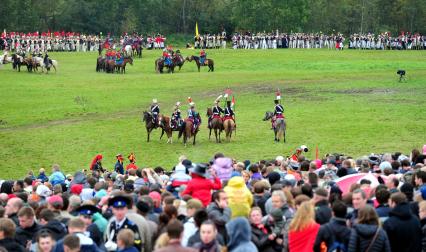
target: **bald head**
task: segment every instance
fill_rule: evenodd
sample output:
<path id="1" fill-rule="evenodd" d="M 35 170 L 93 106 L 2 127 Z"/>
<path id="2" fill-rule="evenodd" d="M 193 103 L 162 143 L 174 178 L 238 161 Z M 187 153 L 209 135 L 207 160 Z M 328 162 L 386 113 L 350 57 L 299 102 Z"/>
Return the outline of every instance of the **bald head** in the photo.
<path id="1" fill-rule="evenodd" d="M 24 201 L 23 203 L 22 199 L 18 198 L 11 198 L 13 199 L 9 199 L 5 207 L 5 214 L 8 216 L 10 216 L 17 213 L 23 206 Z"/>

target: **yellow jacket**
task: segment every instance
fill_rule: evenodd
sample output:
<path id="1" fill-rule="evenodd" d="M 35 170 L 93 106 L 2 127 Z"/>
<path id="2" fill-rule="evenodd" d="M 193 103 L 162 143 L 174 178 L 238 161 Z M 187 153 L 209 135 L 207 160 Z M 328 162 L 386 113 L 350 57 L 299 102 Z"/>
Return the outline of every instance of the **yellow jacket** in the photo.
<path id="1" fill-rule="evenodd" d="M 228 203 L 231 210 L 232 214 L 231 218 L 240 217 L 248 217 L 253 201 L 253 197 L 251 193 L 246 186 L 243 178 L 239 176 L 235 176 L 229 180 L 227 186 L 223 189 L 227 193 L 228 199 Z"/>

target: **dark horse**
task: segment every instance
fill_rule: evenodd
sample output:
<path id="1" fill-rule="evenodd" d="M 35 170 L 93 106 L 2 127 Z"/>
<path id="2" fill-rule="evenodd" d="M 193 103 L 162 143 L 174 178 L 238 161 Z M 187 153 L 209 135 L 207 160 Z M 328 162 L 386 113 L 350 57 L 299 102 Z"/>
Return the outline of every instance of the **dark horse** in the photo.
<path id="1" fill-rule="evenodd" d="M 133 56 L 136 55 L 139 57 L 137 58 L 142 58 L 142 47 L 140 43 L 134 43 L 132 46 L 132 54 Z"/>
<path id="2" fill-rule="evenodd" d="M 143 112 L 143 117 L 142 121 L 145 122 L 145 126 L 147 131 L 147 141 L 148 143 L 150 139 L 150 135 L 151 131 L 158 128 L 158 124 L 157 126 L 153 121 L 153 118 L 151 113 L 146 111 Z"/>
<path id="3" fill-rule="evenodd" d="M 193 60 L 195 61 L 198 69 L 198 72 L 200 72 L 200 67 L 203 66 L 208 66 L 209 68 L 208 72 L 213 72 L 214 70 L 214 61 L 211 59 L 205 59 L 203 64 L 200 63 L 200 58 L 196 56 L 192 55 L 191 57 L 186 57 L 186 60 L 190 62 Z"/>
<path id="4" fill-rule="evenodd" d="M 106 58 L 101 56 L 100 55 L 97 59 L 96 70 L 97 72 L 106 71 Z"/>
<path id="5" fill-rule="evenodd" d="M 173 56 L 176 58 L 176 66 L 180 67 L 179 68 L 179 72 L 181 69 L 181 68 L 184 64 L 185 60 L 181 54 L 177 53 Z"/>
<path id="6" fill-rule="evenodd" d="M 105 63 L 105 69 L 107 73 L 114 73 L 116 64 L 115 60 L 106 60 Z"/>
<path id="7" fill-rule="evenodd" d="M 155 62 L 155 69 L 157 73 L 163 73 L 163 68 L 166 67 L 168 68 L 168 73 L 174 73 L 174 69 L 178 64 L 179 58 L 175 56 L 174 55 L 171 59 L 171 63 L 170 65 L 166 65 L 164 64 L 164 60 L 162 57 L 157 59 Z"/>
<path id="8" fill-rule="evenodd" d="M 172 132 L 175 131 L 180 131 L 181 127 L 176 127 L 172 128 L 170 125 L 170 117 L 162 115 L 160 115 L 158 120 L 159 120 L 160 127 L 162 128 L 162 132 L 160 138 L 161 139 L 165 132 L 168 138 L 167 143 L 172 143 Z"/>
<path id="9" fill-rule="evenodd" d="M 23 57 L 16 54 L 12 54 L 12 58 L 13 64 L 12 62 L 13 69 L 18 70 L 19 73 L 20 71 L 21 65 L 23 65 Z"/>
<path id="10" fill-rule="evenodd" d="M 193 138 L 193 145 L 195 145 L 196 140 L 196 136 L 199 130 L 199 124 L 195 130 L 193 130 L 193 121 L 189 119 L 186 119 L 182 124 L 182 126 L 179 132 L 178 138 L 180 139 L 180 138 L 183 134 L 183 142 L 185 145 L 185 147 L 187 142 L 192 136 Z M 201 123 L 201 119 L 199 113 L 197 116 L 197 118 Z"/>
<path id="11" fill-rule="evenodd" d="M 126 55 L 121 63 L 116 63 L 115 68 L 116 66 L 117 73 L 125 74 L 126 64 L 129 63 L 131 65 L 133 65 L 133 59 L 131 57 L 127 57 Z"/>
<path id="12" fill-rule="evenodd" d="M 211 137 L 212 130 L 214 130 L 215 135 L 216 143 L 220 143 L 221 141 L 221 137 L 220 139 L 221 132 L 223 129 L 223 123 L 221 118 L 219 117 L 215 117 L 217 118 L 212 118 L 208 126 L 209 132 L 209 141 Z M 207 108 L 207 116 L 210 118 L 213 114 L 212 110 L 211 108 Z"/>
<path id="13" fill-rule="evenodd" d="M 286 140 L 286 123 L 285 119 L 281 118 L 277 118 L 279 119 L 276 119 L 273 128 L 275 137 L 274 141 L 279 142 L 281 138 L 281 136 L 283 137 L 283 141 L 285 144 Z M 271 120 L 275 119 L 274 113 L 269 111 L 265 113 L 265 118 L 264 116 L 263 121 Z"/>

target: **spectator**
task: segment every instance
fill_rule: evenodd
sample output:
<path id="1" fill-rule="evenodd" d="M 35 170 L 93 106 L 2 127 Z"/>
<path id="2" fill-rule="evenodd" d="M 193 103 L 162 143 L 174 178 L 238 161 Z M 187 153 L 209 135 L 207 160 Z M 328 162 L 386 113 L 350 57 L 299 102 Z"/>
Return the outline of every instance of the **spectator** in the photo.
<path id="1" fill-rule="evenodd" d="M 65 176 L 60 170 L 60 166 L 56 164 L 52 166 L 52 172 L 53 172 L 49 178 L 49 181 L 52 185 L 53 186 L 57 184 L 65 184 Z"/>
<path id="2" fill-rule="evenodd" d="M 231 210 L 232 218 L 239 217 L 248 217 L 253 201 L 253 197 L 251 193 L 247 188 L 242 177 L 237 176 L 232 178 L 228 181 L 228 185 L 224 189 L 228 197 L 229 207 Z"/>
<path id="3" fill-rule="evenodd" d="M 54 212 L 49 209 L 42 209 L 39 215 L 39 221 L 42 226 L 41 231 L 49 231 L 53 236 L 54 240 L 59 240 L 63 238 L 64 238 L 67 233 L 67 228 L 65 225 L 55 218 Z"/>
<path id="4" fill-rule="evenodd" d="M 307 252 L 313 250 L 315 239 L 319 230 L 320 225 L 315 222 L 315 212 L 314 207 L 311 202 L 304 202 L 297 211 L 290 223 L 288 235 L 288 245 L 289 251 Z"/>
<path id="5" fill-rule="evenodd" d="M 375 197 L 376 195 L 376 199 L 379 205 L 376 207 L 376 211 L 378 215 L 381 222 L 382 223 L 384 223 L 389 216 L 390 208 L 388 204 L 389 199 L 391 194 L 390 193 L 388 190 L 384 189 L 378 189 L 380 190 L 376 190 Z"/>
<path id="6" fill-rule="evenodd" d="M 422 251 L 426 251 L 426 201 L 424 200 L 419 203 L 419 215 L 421 224 L 422 232 Z"/>
<path id="7" fill-rule="evenodd" d="M 78 218 L 74 218 L 69 221 L 68 225 L 68 229 L 69 235 L 65 236 L 64 240 L 59 240 L 55 246 L 56 247 L 52 250 L 55 252 L 59 252 L 66 251 L 66 246 L 74 251 L 75 251 L 73 246 L 72 248 L 67 245 L 67 242 L 71 234 L 72 235 L 73 235 L 79 239 L 79 246 L 80 250 L 75 250 L 77 251 L 86 252 L 96 252 L 100 251 L 100 250 L 96 244 L 94 243 L 92 239 L 85 234 L 86 231 L 84 222 L 80 219 Z"/>
<path id="8" fill-rule="evenodd" d="M 215 223 L 219 233 L 223 236 L 221 237 L 227 238 L 226 227 L 225 228 L 226 223 L 230 221 L 232 212 L 231 210 L 228 206 L 228 197 L 226 192 L 222 190 L 218 190 L 212 195 L 213 202 L 208 206 L 207 211 L 209 218 L 210 219 Z"/>
<path id="9" fill-rule="evenodd" d="M 41 226 L 35 222 L 35 215 L 34 210 L 30 207 L 23 207 L 18 211 L 19 226 L 16 230 L 16 235 L 15 237 L 16 241 L 24 247 L 29 247 L 28 245 L 36 242 L 35 238 L 37 237 L 33 234 L 35 234 L 40 230 Z"/>
<path id="10" fill-rule="evenodd" d="M 36 243 L 35 245 L 36 249 L 30 251 L 43 252 L 51 252 L 53 249 L 55 245 L 55 240 L 51 232 L 44 230 L 40 232 L 39 232 L 36 239 Z"/>
<path id="11" fill-rule="evenodd" d="M 202 202 L 205 207 L 207 207 L 211 200 L 211 190 L 217 190 L 221 189 L 222 185 L 220 179 L 215 176 L 213 171 L 213 182 L 206 177 L 208 177 L 207 170 L 207 166 L 204 164 L 198 164 L 195 168 L 191 169 L 191 173 L 192 179 L 188 184 L 184 191 L 183 190 L 182 195 L 190 195 L 194 198 L 198 199 Z"/>
<path id="12" fill-rule="evenodd" d="M 24 184 L 23 180 L 16 180 L 13 185 L 13 191 L 15 194 L 18 193 L 24 192 Z"/>
<path id="13" fill-rule="evenodd" d="M 25 248 L 15 241 L 15 233 L 16 227 L 15 223 L 11 220 L 6 218 L 0 218 L 0 246 L 5 248 L 7 250 L 5 251 L 16 252 L 26 252 Z"/>
<path id="14" fill-rule="evenodd" d="M 99 248 L 101 248 L 102 247 L 104 243 L 103 238 L 103 234 L 100 230 L 98 226 L 93 222 L 93 217 L 95 214 L 100 212 L 100 210 L 96 207 L 95 206 L 86 204 L 87 205 L 83 205 L 76 209 L 80 219 L 84 222 L 85 226 L 85 230 L 89 233 L 89 237 L 94 241 Z"/>
<path id="15" fill-rule="evenodd" d="M 19 226 L 19 221 L 17 213 L 18 213 L 21 208 L 22 208 L 24 203 L 22 199 L 18 198 L 12 198 L 8 200 L 6 205 L 5 208 L 5 213 L 9 219 L 10 219 L 14 222 L 16 226 Z"/>
<path id="16" fill-rule="evenodd" d="M 262 211 L 262 215 L 266 215 L 266 213 L 265 204 L 268 198 L 268 195 L 270 198 L 270 194 L 266 194 L 265 191 L 264 183 L 263 181 L 259 181 L 255 183 L 253 188 L 254 192 L 254 204 L 259 207 Z"/>
<path id="17" fill-rule="evenodd" d="M 155 252 L 195 252 L 198 251 L 192 248 L 186 248 L 182 246 L 181 245 L 181 240 L 183 229 L 183 225 L 177 220 L 172 220 L 167 226 L 167 235 L 169 239 L 167 246 L 164 247 L 159 249 L 155 250 Z"/>
<path id="18" fill-rule="evenodd" d="M 190 199 L 187 203 L 187 217 L 189 218 L 184 224 L 184 228 L 182 240 L 182 246 L 187 246 L 188 240 L 190 237 L 196 233 L 197 229 L 194 218 L 194 214 L 203 207 L 202 202 L 197 199 Z"/>
<path id="19" fill-rule="evenodd" d="M 353 191 L 352 196 L 352 201 L 353 211 L 348 215 L 349 226 L 353 226 L 356 222 L 358 218 L 358 210 L 364 208 L 367 204 L 367 197 L 366 193 L 362 190 L 361 189 L 357 189 Z"/>
<path id="20" fill-rule="evenodd" d="M 46 182 L 50 179 L 46 176 L 45 171 L 45 169 L 44 168 L 40 168 L 39 173 L 38 177 L 37 175 L 37 180 L 38 180 L 42 183 Z"/>
<path id="21" fill-rule="evenodd" d="M 387 234 L 389 238 L 391 248 L 393 252 L 416 251 L 421 251 L 421 240 L 422 242 L 420 221 L 411 213 L 410 208 L 405 195 L 401 193 L 395 193 L 391 195 L 390 201 L 390 206 L 392 210 L 389 213 L 389 217 L 384 223 L 383 227 Z"/>
<path id="22" fill-rule="evenodd" d="M 257 252 L 258 250 L 251 240 L 250 224 L 246 218 L 238 217 L 226 224 L 227 233 L 229 234 L 229 240 L 227 246 L 228 252 Z"/>
<path id="23" fill-rule="evenodd" d="M 269 234 L 271 234 L 271 230 L 269 226 L 262 223 L 262 213 L 260 208 L 258 207 L 253 207 L 250 213 L 250 217 L 249 218 L 251 226 L 252 241 L 255 245 L 259 251 L 270 252 L 275 252 L 274 248 L 273 250 L 273 244 L 275 242 L 269 239 Z"/>
<path id="24" fill-rule="evenodd" d="M 80 252 L 80 248 L 81 244 L 80 245 L 80 240 L 77 236 L 70 234 L 65 237 L 63 242 L 64 252 Z"/>
<path id="25" fill-rule="evenodd" d="M 326 189 L 322 188 L 317 188 L 314 193 L 313 202 L 315 206 L 315 219 L 318 224 L 322 225 L 329 222 L 332 216 L 332 212 L 329 206 L 328 198 L 329 200 L 328 192 Z"/>
<path id="26" fill-rule="evenodd" d="M 324 243 L 327 248 L 327 251 L 334 251 L 338 249 L 341 251 L 347 251 L 351 230 L 346 226 L 346 222 L 347 206 L 343 202 L 339 201 L 335 201 L 333 204 L 332 209 L 333 216 L 329 223 L 321 226 L 318 232 L 315 243 L 314 248 L 315 252 L 321 252 L 321 244 Z"/>
<path id="27" fill-rule="evenodd" d="M 138 252 L 138 250 L 133 246 L 134 242 L 134 233 L 132 230 L 128 229 L 123 229 L 121 230 L 120 230 L 117 236 L 117 244 L 118 248 L 117 252 Z"/>
<path id="28" fill-rule="evenodd" d="M 364 251 L 375 252 L 379 252 L 383 251 L 386 252 L 390 252 L 390 246 L 388 238 L 386 233 L 380 226 L 378 217 L 376 212 L 373 207 L 367 205 L 363 207 L 358 209 L 358 219 L 352 230 L 350 235 L 348 252 Z"/>
<path id="29" fill-rule="evenodd" d="M 196 244 L 195 243 L 195 247 L 199 249 L 200 252 L 221 252 L 221 246 L 218 242 L 216 238 L 218 234 L 215 224 L 212 221 L 208 220 L 204 222 L 203 222 L 200 228 L 200 232 L 201 242 Z"/>

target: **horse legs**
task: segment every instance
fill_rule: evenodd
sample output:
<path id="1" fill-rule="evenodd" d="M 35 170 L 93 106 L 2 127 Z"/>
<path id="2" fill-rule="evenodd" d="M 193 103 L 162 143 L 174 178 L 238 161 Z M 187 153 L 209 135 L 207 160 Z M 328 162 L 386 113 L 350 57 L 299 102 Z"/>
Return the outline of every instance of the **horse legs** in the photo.
<path id="1" fill-rule="evenodd" d="M 209 141 L 211 139 L 211 135 L 212 129 L 211 127 L 209 130 Z"/>
<path id="2" fill-rule="evenodd" d="M 196 141 L 196 131 L 193 136 L 193 145 L 195 145 Z"/>
<path id="3" fill-rule="evenodd" d="M 215 128 L 214 131 L 215 135 L 216 143 L 218 143 L 218 135 L 217 128 Z"/>
<path id="4" fill-rule="evenodd" d="M 151 129 L 147 129 L 147 142 L 151 141 L 150 140 L 150 137 Z"/>

